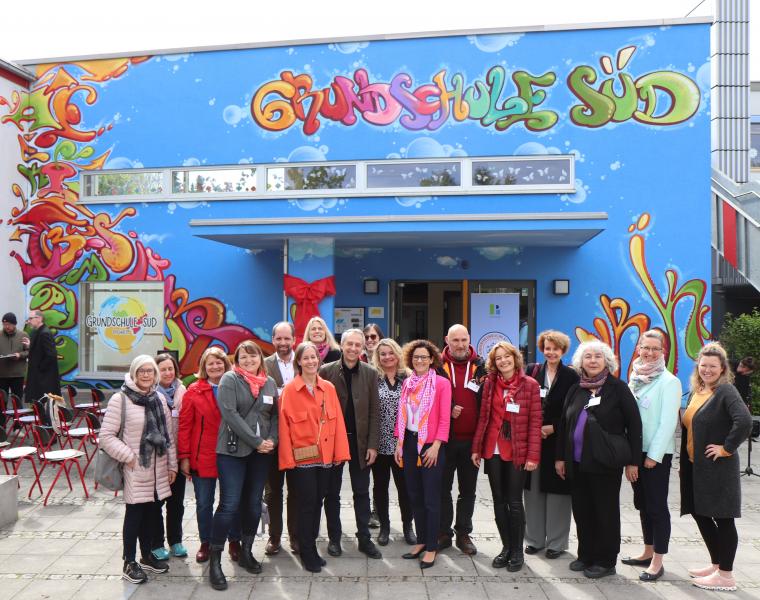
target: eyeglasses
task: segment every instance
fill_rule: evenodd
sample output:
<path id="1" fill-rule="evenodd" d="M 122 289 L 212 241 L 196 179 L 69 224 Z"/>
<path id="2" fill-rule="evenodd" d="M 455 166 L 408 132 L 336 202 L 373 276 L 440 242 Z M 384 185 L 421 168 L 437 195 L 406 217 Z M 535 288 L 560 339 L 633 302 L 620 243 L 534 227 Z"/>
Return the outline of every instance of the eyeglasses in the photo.
<path id="1" fill-rule="evenodd" d="M 639 346 L 640 353 L 641 352 L 646 352 L 657 353 L 662 352 L 662 348 L 657 348 L 645 346 Z"/>
<path id="2" fill-rule="evenodd" d="M 151 375 L 155 374 L 155 373 L 154 369 L 150 368 L 141 368 L 136 371 L 137 375 Z"/>
<path id="3" fill-rule="evenodd" d="M 413 361 L 427 361 L 431 360 L 431 359 L 430 355 L 413 355 L 412 358 Z"/>
<path id="4" fill-rule="evenodd" d="M 366 335 L 365 336 L 365 340 L 375 340 L 379 339 L 379 336 L 376 334 L 368 334 Z"/>

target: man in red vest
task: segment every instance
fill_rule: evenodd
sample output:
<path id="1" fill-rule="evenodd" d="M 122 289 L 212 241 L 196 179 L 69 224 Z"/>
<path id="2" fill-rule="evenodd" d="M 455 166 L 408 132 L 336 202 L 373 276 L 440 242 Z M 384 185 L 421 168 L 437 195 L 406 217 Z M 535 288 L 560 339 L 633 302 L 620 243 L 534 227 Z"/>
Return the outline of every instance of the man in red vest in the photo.
<path id="1" fill-rule="evenodd" d="M 481 385 L 486 376 L 485 363 L 470 344 L 469 331 L 460 323 L 451 326 L 445 339 L 446 345 L 442 353 L 443 363 L 442 374 L 450 380 L 452 388 L 452 420 L 449 440 L 445 447 L 446 455 L 442 487 L 441 520 L 438 544 L 440 550 L 452 546 L 452 539 L 456 533 L 456 545 L 464 554 L 475 555 L 478 550 L 470 538 L 475 501 L 475 494 L 478 470 L 471 461 L 471 446 L 478 420 L 481 396 Z M 456 504 L 456 518 L 453 530 L 454 515 L 452 490 L 455 472 L 458 480 L 459 493 Z"/>

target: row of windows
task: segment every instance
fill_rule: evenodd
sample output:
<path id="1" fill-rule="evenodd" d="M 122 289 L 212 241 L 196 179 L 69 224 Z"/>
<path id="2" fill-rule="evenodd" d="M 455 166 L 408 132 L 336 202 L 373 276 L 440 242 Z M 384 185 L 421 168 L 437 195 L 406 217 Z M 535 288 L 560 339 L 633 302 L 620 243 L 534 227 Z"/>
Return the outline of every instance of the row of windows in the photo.
<path id="1" fill-rule="evenodd" d="M 424 193 L 443 190 L 453 194 L 459 191 L 526 191 L 535 193 L 572 190 L 574 182 L 574 158 L 571 154 L 523 157 L 438 159 L 395 161 L 374 161 L 304 164 L 278 164 L 253 166 L 178 168 L 147 170 L 105 171 L 83 174 L 83 196 L 90 199 L 122 197 L 151 197 L 197 195 L 261 196 L 272 197 L 299 195 L 321 195 L 325 193 L 338 193 L 342 195 Z"/>

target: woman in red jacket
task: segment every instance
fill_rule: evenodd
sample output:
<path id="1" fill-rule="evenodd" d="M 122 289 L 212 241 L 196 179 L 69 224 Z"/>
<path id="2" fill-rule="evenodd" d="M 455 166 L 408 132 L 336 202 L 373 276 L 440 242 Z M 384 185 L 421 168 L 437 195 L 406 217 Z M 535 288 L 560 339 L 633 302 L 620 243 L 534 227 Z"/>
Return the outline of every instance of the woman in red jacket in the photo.
<path id="1" fill-rule="evenodd" d="M 492 564 L 496 568 L 506 567 L 509 572 L 519 571 L 524 564 L 523 543 L 525 528 L 525 517 L 522 496 L 527 472 L 536 470 L 540 460 L 542 413 L 539 386 L 537 382 L 523 373 L 523 359 L 518 349 L 508 342 L 498 342 L 489 353 L 486 366 L 489 374 L 484 384 L 479 419 L 472 445 L 472 461 L 479 468 L 481 457 L 485 459 L 485 466 L 492 492 L 496 524 L 503 543 L 503 549 L 494 559 Z"/>
<path id="2" fill-rule="evenodd" d="M 230 360 L 220 347 L 209 347 L 201 357 L 197 381 L 189 386 L 183 398 L 179 419 L 177 447 L 180 471 L 186 478 L 192 478 L 196 500 L 196 516 L 201 546 L 196 555 L 196 562 L 206 562 L 209 558 L 214 499 L 217 479 L 216 452 L 217 440 L 221 417 L 216 400 L 217 388 L 222 375 L 231 368 Z M 229 533 L 229 551 L 234 563 L 239 558 L 241 534 L 239 520 L 237 524 Z"/>

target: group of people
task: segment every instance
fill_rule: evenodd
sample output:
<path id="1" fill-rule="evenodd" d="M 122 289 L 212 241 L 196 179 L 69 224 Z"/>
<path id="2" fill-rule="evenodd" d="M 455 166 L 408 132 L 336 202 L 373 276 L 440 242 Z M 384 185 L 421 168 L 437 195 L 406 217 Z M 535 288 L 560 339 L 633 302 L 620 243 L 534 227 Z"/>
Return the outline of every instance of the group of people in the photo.
<path id="1" fill-rule="evenodd" d="M 620 495 L 623 473 L 633 487 L 635 506 L 640 511 L 644 548 L 640 555 L 622 559 L 624 563 L 646 567 L 639 576 L 644 582 L 660 579 L 670 536 L 668 488 L 679 421 L 681 426 L 681 514 L 693 514 L 710 555 L 710 565 L 690 572 L 696 585 L 706 589 L 735 590 L 732 568 L 738 542 L 734 519 L 741 516 L 738 447 L 750 435 L 751 415 L 734 386 L 726 353 L 717 342 L 704 345 L 696 361 L 687 408 L 681 415 L 681 382 L 665 369 L 665 337 L 656 329 L 641 334 L 628 382 L 615 376 L 619 368 L 612 348 L 597 339 L 579 344 L 568 367 L 562 360 L 570 345 L 569 337 L 558 331 L 543 331 L 537 343 L 545 362 L 525 365 L 519 349 L 503 340 L 479 358 L 463 324 L 450 327 L 443 352 L 428 340 L 414 340 L 402 348 L 375 325 L 345 331 L 338 345 L 324 320 L 316 316 L 308 324 L 299 345 L 291 322 L 278 322 L 271 331 L 275 353 L 267 357 L 253 340 L 239 344 L 231 360 L 221 348 L 209 347 L 201 357 L 195 382 L 185 389 L 172 355 L 136 357 L 120 391 L 110 399 L 100 434 L 101 446 L 125 466 L 124 578 L 137 584 L 146 580 L 145 572 L 167 572 L 169 556 L 186 557 L 181 527 L 186 479 L 193 482 L 200 542 L 196 561 L 210 561 L 208 576 L 213 589 L 227 589 L 221 556 L 227 541 L 231 559 L 253 574 L 263 568 L 252 552 L 265 498 L 271 523 L 264 553 L 272 557 L 282 551 L 284 492 L 287 488 L 287 526 L 290 548 L 308 572 L 319 572 L 327 564 L 316 544 L 323 510 L 326 515 L 329 557 L 342 555 L 341 488 L 346 467 L 351 483 L 358 550 L 376 560 L 390 540 L 389 485 L 395 483 L 401 516 L 401 534 L 409 547 L 403 558 L 417 561 L 422 570 L 434 566 L 438 553 L 454 543 L 466 555 L 478 553 L 472 535 L 477 475 L 482 461 L 492 490 L 495 523 L 503 545 L 492 566 L 515 572 L 522 568 L 526 554 L 555 559 L 568 549 L 571 515 L 575 521 L 579 549 L 569 568 L 593 579 L 614 574 L 620 548 Z M 374 539 L 370 531 L 375 514 L 380 528 Z M 455 477 L 459 485 L 456 501 L 451 497 Z M 217 481 L 221 498 L 213 508 Z M 142 557 L 135 561 L 138 539 Z M 166 503 L 166 528 L 161 510 Z"/>

